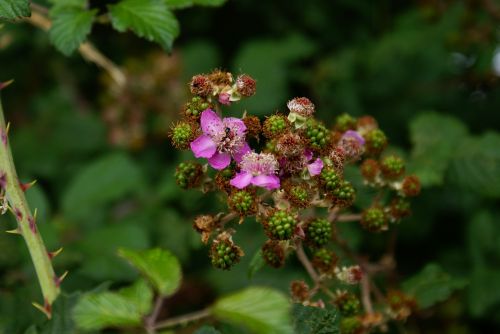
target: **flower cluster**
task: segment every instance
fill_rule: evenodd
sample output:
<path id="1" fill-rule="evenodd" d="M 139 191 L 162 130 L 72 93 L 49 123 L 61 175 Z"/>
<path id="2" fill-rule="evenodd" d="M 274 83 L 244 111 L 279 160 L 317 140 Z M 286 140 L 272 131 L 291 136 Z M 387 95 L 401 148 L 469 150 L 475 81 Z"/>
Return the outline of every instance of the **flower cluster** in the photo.
<path id="1" fill-rule="evenodd" d="M 284 103 L 285 109 L 262 119 L 245 111 L 241 118 L 231 117 L 223 110 L 227 105 L 256 94 L 256 81 L 247 75 L 241 75 L 234 79 L 231 73 L 218 70 L 212 73 L 193 76 L 189 86 L 193 95 L 182 111 L 183 119 L 173 126 L 170 135 L 172 143 L 178 149 L 190 149 L 197 161 L 181 162 L 176 172 L 176 180 L 182 188 L 198 188 L 203 191 L 220 191 L 227 202 L 227 212 L 200 216 L 195 221 L 194 227 L 201 235 L 204 243 L 211 242 L 210 257 L 214 267 L 226 270 L 238 263 L 243 251 L 232 239 L 238 225 L 253 215 L 267 238 L 260 251 L 264 263 L 276 268 L 283 267 L 291 254 L 295 253 L 315 282 L 316 288 L 309 291 L 306 284 L 295 282 L 292 288 L 293 299 L 307 305 L 325 305 L 321 299 L 314 299 L 318 289 L 326 289 L 323 281 L 335 281 L 341 288 L 331 302 L 341 309 L 349 317 L 344 320 L 346 328 L 369 326 L 380 319 L 371 312 L 368 320 L 358 315 L 359 302 L 347 286 L 358 285 L 375 265 L 365 266 L 353 253 L 338 233 L 337 224 L 356 221 L 368 233 L 384 232 L 410 214 L 409 198 L 418 195 L 421 186 L 416 175 L 405 175 L 405 161 L 397 155 L 383 153 L 388 145 L 388 139 L 371 116 L 355 118 L 347 114 L 340 114 L 330 126 L 315 118 L 316 106 L 307 97 L 298 97 Z M 357 186 L 373 188 L 374 197 L 369 205 L 362 207 L 356 200 Z M 403 319 L 409 308 L 398 307 L 397 318 L 394 309 L 384 316 Z M 349 179 L 356 167 L 363 179 Z"/>

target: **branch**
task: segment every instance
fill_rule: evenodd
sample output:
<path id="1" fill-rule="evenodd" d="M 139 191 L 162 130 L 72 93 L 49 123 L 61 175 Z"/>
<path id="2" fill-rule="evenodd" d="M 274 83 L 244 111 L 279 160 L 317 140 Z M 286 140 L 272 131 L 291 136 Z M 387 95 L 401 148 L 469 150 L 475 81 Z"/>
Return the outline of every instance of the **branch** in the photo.
<path id="1" fill-rule="evenodd" d="M 0 148 L 0 190 L 6 197 L 10 211 L 14 214 L 18 224 L 17 228 L 8 232 L 22 235 L 25 241 L 32 259 L 42 292 L 44 300 L 43 306 L 33 303 L 33 305 L 43 312 L 49 319 L 51 316 L 51 305 L 60 293 L 59 286 L 64 275 L 60 278 L 57 277 L 52 266 L 51 259 L 55 253 L 49 254 L 46 249 L 43 241 L 36 224 L 36 210 L 33 216 L 30 210 L 23 189 L 19 182 L 10 147 L 8 143 L 8 127 L 5 122 L 2 105 L 0 100 L 0 135 L 1 139 Z M 0 89 L 5 87 L 8 84 L 0 84 Z"/>
<path id="2" fill-rule="evenodd" d="M 114 63 L 97 49 L 91 42 L 85 42 L 80 45 L 78 49 L 82 57 L 86 60 L 94 63 L 106 71 L 110 75 L 117 85 L 119 89 L 123 88 L 127 81 L 126 76 L 122 70 Z M 49 30 L 52 24 L 51 20 L 47 17 L 48 11 L 46 8 L 39 5 L 31 4 L 32 13 L 31 17 L 24 19 L 30 24 L 45 31 Z"/>
<path id="3" fill-rule="evenodd" d="M 342 222 L 348 222 L 357 221 L 361 220 L 361 214 L 343 214 L 345 215 L 341 215 L 337 216 L 335 221 Z"/>
<path id="4" fill-rule="evenodd" d="M 311 262 L 310 261 L 305 253 L 301 242 L 297 240 L 296 245 L 296 251 L 297 257 L 304 267 L 315 284 L 318 285 L 320 282 L 319 276 L 314 269 Z"/>
<path id="5" fill-rule="evenodd" d="M 209 317 L 211 313 L 210 309 L 205 309 L 203 310 L 194 312 L 183 315 L 177 317 L 173 317 L 164 321 L 157 323 L 154 327 L 155 330 L 173 327 L 185 324 L 203 319 Z"/>
<path id="6" fill-rule="evenodd" d="M 153 311 L 150 316 L 147 317 L 144 322 L 145 322 L 145 327 L 148 333 L 155 333 L 155 324 L 161 310 L 163 304 L 164 298 L 163 296 L 159 295 L 156 299 Z"/>

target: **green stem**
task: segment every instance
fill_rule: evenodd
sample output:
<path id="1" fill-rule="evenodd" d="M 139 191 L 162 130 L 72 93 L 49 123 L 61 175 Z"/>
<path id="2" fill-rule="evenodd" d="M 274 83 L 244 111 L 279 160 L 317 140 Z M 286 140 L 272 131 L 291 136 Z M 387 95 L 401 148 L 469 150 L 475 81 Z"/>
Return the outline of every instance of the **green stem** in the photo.
<path id="1" fill-rule="evenodd" d="M 31 213 L 23 190 L 20 185 L 13 160 L 11 150 L 8 141 L 8 129 L 5 122 L 2 105 L 0 99 L 0 188 L 7 198 L 8 204 L 18 223 L 17 229 L 9 232 L 21 234 L 25 241 L 32 259 L 42 292 L 44 299 L 44 305 L 33 304 L 50 318 L 51 314 L 51 305 L 60 293 L 59 285 L 60 281 L 55 274 L 51 261 L 51 257 L 47 251 L 36 224 L 36 218 Z M 1 89 L 6 86 L 0 84 Z"/>

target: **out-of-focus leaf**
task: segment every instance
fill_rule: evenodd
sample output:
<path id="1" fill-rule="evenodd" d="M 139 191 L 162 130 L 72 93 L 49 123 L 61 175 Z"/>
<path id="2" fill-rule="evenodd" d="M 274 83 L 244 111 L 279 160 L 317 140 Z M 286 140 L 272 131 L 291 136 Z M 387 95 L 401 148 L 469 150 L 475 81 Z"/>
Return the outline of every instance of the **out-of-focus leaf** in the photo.
<path id="1" fill-rule="evenodd" d="M 81 296 L 81 293 L 77 292 L 70 294 L 63 294 L 57 298 L 53 306 L 52 319 L 45 324 L 41 327 L 39 333 L 41 334 L 68 333 L 75 333 L 76 331 L 74 322 L 72 316 L 72 310 L 78 300 Z"/>
<path id="2" fill-rule="evenodd" d="M 194 334 L 221 334 L 221 332 L 214 328 L 215 327 L 209 326 L 203 326 L 194 332 Z"/>
<path id="3" fill-rule="evenodd" d="M 252 259 L 248 268 L 248 276 L 250 279 L 259 271 L 265 266 L 265 262 L 262 256 L 262 252 L 260 249 L 253 255 Z"/>
<path id="4" fill-rule="evenodd" d="M 277 334 L 279 333 L 288 334 L 292 332 L 290 315 L 290 304 L 287 298 L 282 293 L 272 289 L 259 287 L 251 287 L 237 293 L 219 299 L 213 306 L 211 310 L 216 317 L 222 320 L 246 326 L 255 333 L 268 334 Z"/>
<path id="5" fill-rule="evenodd" d="M 2 0 L 0 3 L 0 19 L 4 19 L 11 20 L 23 17 L 28 17 L 31 15 L 30 4 L 30 0 Z"/>
<path id="6" fill-rule="evenodd" d="M 482 267 L 474 269 L 470 277 L 470 284 L 468 290 L 468 304 L 471 314 L 476 317 L 483 316 L 489 311 L 493 311 L 498 310 L 498 306 L 500 305 L 500 290 L 498 287 L 500 280 L 500 272 L 499 268 Z"/>
<path id="7" fill-rule="evenodd" d="M 128 280 L 132 279 L 136 276 L 134 272 L 130 270 L 129 266 L 115 256 L 119 247 L 126 247 L 130 249 L 146 249 L 149 245 L 149 241 L 145 230 L 139 226 L 128 224 L 126 225 L 117 225 L 101 228 L 91 233 L 82 240 L 78 247 L 81 251 L 85 259 L 80 269 L 81 273 L 98 280 Z"/>
<path id="8" fill-rule="evenodd" d="M 465 287 L 467 283 L 464 279 L 454 278 L 442 270 L 440 266 L 436 264 L 428 264 L 423 270 L 416 275 L 406 280 L 402 285 L 402 289 L 408 294 L 414 296 L 420 308 L 427 308 L 439 302 L 445 301 L 454 291 Z"/>
<path id="9" fill-rule="evenodd" d="M 411 121 L 410 128 L 410 132 L 413 148 L 409 165 L 409 170 L 418 175 L 423 186 L 442 185 L 444 174 L 448 167 L 450 161 L 457 150 L 459 150 L 461 143 L 467 135 L 467 130 L 464 124 L 454 117 L 431 112 L 421 114 Z"/>
<path id="10" fill-rule="evenodd" d="M 90 163 L 81 171 L 77 175 L 69 185 L 64 194 L 62 205 L 64 214 L 68 217 L 73 218 L 83 218 L 91 213 L 98 206 L 102 206 L 141 189 L 144 182 L 140 171 L 134 162 L 126 155 L 119 153 L 115 153 L 103 157 Z"/>
<path id="11" fill-rule="evenodd" d="M 211 6 L 213 7 L 220 6 L 226 2 L 228 0 L 164 0 L 168 8 L 175 9 L 180 9 L 190 7 L 194 5 L 207 6 Z"/>
<path id="12" fill-rule="evenodd" d="M 55 7 L 55 11 L 51 11 L 51 15 L 53 22 L 49 32 L 49 36 L 52 43 L 58 50 L 67 56 L 69 55 L 78 48 L 80 44 L 84 42 L 91 30 L 92 24 L 97 11 L 98 10 L 87 10 L 74 6 L 69 6 L 67 7 Z"/>
<path id="13" fill-rule="evenodd" d="M 170 51 L 172 47 L 173 41 L 179 34 L 179 23 L 173 14 L 168 8 L 163 0 L 124 0 L 114 5 L 109 5 L 109 9 L 113 27 L 118 31 L 123 32 L 129 29 L 139 36 L 151 41 L 156 42 L 162 46 L 165 50 Z"/>
<path id="14" fill-rule="evenodd" d="M 337 310 L 333 308 L 326 308 L 310 307 L 299 304 L 294 304 L 292 313 L 294 325 L 294 333 L 299 334 L 331 334 L 340 333 L 338 319 L 339 321 L 339 316 Z"/>
<path id="15" fill-rule="evenodd" d="M 119 254 L 128 261 L 145 276 L 162 295 L 165 296 L 169 295 L 176 291 L 180 285 L 182 277 L 181 268 L 179 262 L 176 257 L 166 250 L 157 248 L 140 252 L 126 249 L 120 249 Z"/>
<path id="16" fill-rule="evenodd" d="M 79 328 L 86 330 L 98 330 L 107 327 L 111 327 L 136 326 L 141 324 L 141 319 L 143 315 L 137 305 L 128 298 L 117 293 L 108 292 L 102 293 L 90 293 L 83 296 L 76 305 L 73 310 L 73 318 Z"/>
<path id="17" fill-rule="evenodd" d="M 154 294 L 152 289 L 144 279 L 140 279 L 132 285 L 124 288 L 120 290 L 119 294 L 124 297 L 128 299 L 137 306 L 138 309 L 141 314 L 148 314 L 151 310 L 153 298 Z"/>
<path id="18" fill-rule="evenodd" d="M 500 197 L 500 133 L 489 132 L 479 137 L 469 138 L 462 143 L 456 153 L 452 163 L 452 179 L 463 188 L 472 190 L 481 195 L 489 197 Z"/>

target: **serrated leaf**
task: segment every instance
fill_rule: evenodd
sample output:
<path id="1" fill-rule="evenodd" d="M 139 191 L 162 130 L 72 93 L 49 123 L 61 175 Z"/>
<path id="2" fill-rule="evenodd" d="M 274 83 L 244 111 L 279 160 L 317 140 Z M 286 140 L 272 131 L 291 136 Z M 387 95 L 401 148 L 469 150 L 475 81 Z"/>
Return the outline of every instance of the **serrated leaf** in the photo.
<path id="1" fill-rule="evenodd" d="M 151 310 L 152 303 L 154 294 L 153 291 L 147 282 L 144 279 L 140 279 L 132 285 L 124 288 L 119 291 L 119 294 L 134 303 L 141 314 L 148 314 Z"/>
<path id="2" fill-rule="evenodd" d="M 93 21 L 98 10 L 87 10 L 74 6 L 67 6 L 63 7 L 57 6 L 51 11 L 52 25 L 49 31 L 49 37 L 51 42 L 59 51 L 68 56 L 80 46 L 86 39 L 91 30 Z"/>
<path id="3" fill-rule="evenodd" d="M 413 148 L 409 165 L 409 170 L 418 175 L 423 186 L 430 186 L 442 184 L 445 173 L 454 154 L 460 146 L 460 142 L 467 136 L 467 129 L 463 123 L 453 117 L 432 112 L 421 114 L 410 123 L 410 134 Z"/>
<path id="4" fill-rule="evenodd" d="M 136 164 L 127 156 L 120 153 L 105 156 L 90 163 L 79 172 L 69 185 L 64 194 L 62 204 L 63 212 L 67 217 L 76 218 L 84 218 L 93 212 L 97 207 L 101 207 L 126 195 L 140 190 L 143 184 L 142 175 Z"/>
<path id="5" fill-rule="evenodd" d="M 176 291 L 180 285 L 182 276 L 180 264 L 176 257 L 168 251 L 157 248 L 144 251 L 136 251 L 124 249 L 119 249 L 119 254 L 128 261 L 149 280 L 158 291 L 158 292 L 164 296 L 170 295 Z"/>
<path id="6" fill-rule="evenodd" d="M 90 293 L 83 296 L 76 305 L 73 311 L 73 318 L 78 327 L 85 330 L 97 330 L 108 327 L 112 327 L 135 326 L 141 324 L 142 315 L 138 307 L 126 297 L 116 293 L 110 292 L 102 293 Z"/>
<path id="7" fill-rule="evenodd" d="M 339 324 L 339 318 L 338 311 L 333 308 L 326 308 L 310 307 L 299 304 L 294 304 L 292 313 L 294 325 L 294 333 L 299 334 L 331 334 L 340 333 Z"/>
<path id="8" fill-rule="evenodd" d="M 212 308 L 213 315 L 224 321 L 246 326 L 255 333 L 270 334 L 288 334 L 292 332 L 290 316 L 290 304 L 287 297 L 280 292 L 272 289 L 259 287 L 252 287 L 220 299 L 216 302 Z"/>
<path id="9" fill-rule="evenodd" d="M 170 51 L 174 40 L 179 35 L 179 25 L 177 20 L 173 14 L 162 0 L 124 0 L 115 5 L 108 5 L 113 27 L 118 31 L 123 32 L 129 29 L 133 31 L 135 34 L 148 40 L 156 42 L 162 46 L 165 50 Z"/>
<path id="10" fill-rule="evenodd" d="M 30 0 L 2 0 L 0 3 L 0 19 L 12 20 L 24 17 L 28 17 L 31 15 L 30 4 Z"/>
<path id="11" fill-rule="evenodd" d="M 469 138 L 462 143 L 456 153 L 452 163 L 452 180 L 462 187 L 476 192 L 481 195 L 489 197 L 500 197 L 500 134 L 491 132 L 478 137 Z"/>
<path id="12" fill-rule="evenodd" d="M 464 288 L 467 283 L 464 279 L 454 278 L 442 270 L 440 266 L 436 264 L 428 264 L 421 272 L 402 283 L 402 288 L 408 295 L 414 296 L 420 308 L 427 308 L 439 302 L 445 301 L 455 290 Z"/>

